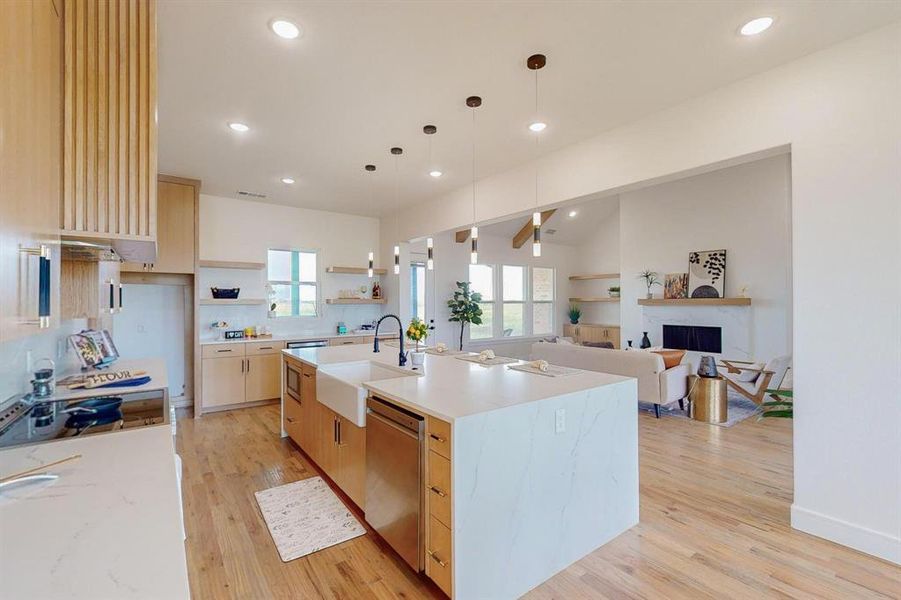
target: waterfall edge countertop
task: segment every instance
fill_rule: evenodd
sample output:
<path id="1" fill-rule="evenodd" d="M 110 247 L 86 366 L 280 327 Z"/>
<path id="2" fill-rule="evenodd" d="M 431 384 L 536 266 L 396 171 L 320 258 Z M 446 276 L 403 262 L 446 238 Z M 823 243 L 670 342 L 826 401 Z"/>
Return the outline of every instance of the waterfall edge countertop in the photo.
<path id="1" fill-rule="evenodd" d="M 550 377 L 508 369 L 506 365 L 485 366 L 450 356 L 426 354 L 423 369 L 416 371 L 409 364 L 401 370 L 417 373 L 418 377 L 400 377 L 363 383 L 364 387 L 379 396 L 406 406 L 412 410 L 449 421 L 477 414 L 614 384 L 631 379 L 627 377 L 591 371 L 560 377 Z M 360 345 L 282 350 L 285 357 L 317 368 L 322 365 L 369 360 L 397 369 L 398 347 L 382 344 L 380 353 L 373 353 L 371 345 Z"/>
<path id="2" fill-rule="evenodd" d="M 77 454 L 82 458 L 47 469 L 60 477 L 54 482 L 28 484 L 0 493 L 0 578 L 3 598 L 99 598 L 186 599 L 190 597 L 172 433 L 170 427 L 158 426 L 16 448 L 0 451 L 0 477 Z"/>

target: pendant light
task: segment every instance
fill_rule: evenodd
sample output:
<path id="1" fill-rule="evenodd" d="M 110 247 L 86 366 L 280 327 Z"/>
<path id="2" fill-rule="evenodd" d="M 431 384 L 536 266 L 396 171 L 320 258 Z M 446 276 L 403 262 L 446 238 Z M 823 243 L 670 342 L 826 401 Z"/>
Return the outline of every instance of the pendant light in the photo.
<path id="1" fill-rule="evenodd" d="M 475 124 L 475 109 L 481 106 L 482 102 L 481 98 L 477 96 L 471 96 L 466 99 L 466 105 L 472 110 L 472 225 L 470 234 L 471 238 L 471 254 L 470 258 L 471 264 L 477 264 L 478 260 L 478 230 L 476 218 L 476 170 L 475 135 L 476 131 Z"/>
<path id="2" fill-rule="evenodd" d="M 395 214 L 396 218 L 395 221 L 396 229 L 395 234 L 399 236 L 399 211 L 398 188 L 398 157 L 403 154 L 403 149 L 399 147 L 392 147 L 390 151 L 395 160 Z M 394 247 L 394 275 L 400 275 L 400 247 L 398 242 Z"/>
<path id="3" fill-rule="evenodd" d="M 442 176 L 444 172 L 434 167 L 432 159 L 432 137 L 437 131 L 437 127 L 434 125 L 426 125 L 423 127 L 423 131 L 428 137 L 428 161 L 429 175 L 434 178 L 438 178 Z"/>
<path id="4" fill-rule="evenodd" d="M 541 213 L 538 209 L 538 162 L 539 152 L 538 150 L 540 138 L 536 135 L 535 140 L 536 153 L 535 162 L 535 211 L 532 216 L 533 234 L 533 238 L 532 251 L 533 257 L 541 257 Z M 546 63 L 546 57 L 541 54 L 536 54 L 531 56 L 527 60 L 527 67 L 535 72 L 535 110 L 536 120 L 529 126 L 530 130 L 536 133 L 543 131 L 547 125 L 538 118 L 539 111 L 538 78 L 538 71 L 544 67 Z"/>
<path id="5" fill-rule="evenodd" d="M 433 238 L 429 237 L 427 239 L 427 270 L 434 270 L 433 249 Z"/>
<path id="6" fill-rule="evenodd" d="M 374 252 L 370 250 L 368 253 L 368 265 L 367 274 L 369 279 L 372 279 L 374 275 Z M 371 173 L 376 171 L 376 166 L 372 164 L 367 164 L 364 168 L 367 172 Z M 372 205 L 373 195 L 373 187 L 370 183 L 370 205 Z"/>

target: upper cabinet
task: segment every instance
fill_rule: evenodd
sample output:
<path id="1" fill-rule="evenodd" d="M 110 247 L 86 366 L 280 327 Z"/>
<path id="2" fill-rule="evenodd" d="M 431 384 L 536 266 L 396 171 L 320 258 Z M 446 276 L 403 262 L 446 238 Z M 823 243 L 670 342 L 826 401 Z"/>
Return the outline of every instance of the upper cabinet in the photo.
<path id="1" fill-rule="evenodd" d="M 157 50 L 155 0 L 56 0 L 64 5 L 64 139 L 63 197 L 60 227 L 64 236 L 110 241 L 119 254 L 129 261 L 149 262 L 155 258 L 157 235 Z"/>
<path id="2" fill-rule="evenodd" d="M 62 94 L 62 57 L 63 23 L 60 3 L 52 0 L 18 0 L 0 2 L 0 148 L 0 297 L 0 341 L 24 337 L 59 325 L 59 220 L 61 185 Z"/>

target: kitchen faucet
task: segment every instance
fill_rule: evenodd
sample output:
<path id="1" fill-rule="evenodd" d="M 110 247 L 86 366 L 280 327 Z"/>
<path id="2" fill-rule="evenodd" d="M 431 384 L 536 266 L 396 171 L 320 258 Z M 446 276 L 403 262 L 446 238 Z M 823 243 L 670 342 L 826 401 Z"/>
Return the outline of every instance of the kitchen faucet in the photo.
<path id="1" fill-rule="evenodd" d="M 379 345 L 378 331 L 382 321 L 388 318 L 393 318 L 398 322 L 399 330 L 400 351 L 399 352 L 399 366 L 404 367 L 407 361 L 406 354 L 404 351 L 404 339 L 402 323 L 398 316 L 393 314 L 386 314 L 379 319 L 376 325 L 373 350 L 374 354 L 380 352 Z"/>

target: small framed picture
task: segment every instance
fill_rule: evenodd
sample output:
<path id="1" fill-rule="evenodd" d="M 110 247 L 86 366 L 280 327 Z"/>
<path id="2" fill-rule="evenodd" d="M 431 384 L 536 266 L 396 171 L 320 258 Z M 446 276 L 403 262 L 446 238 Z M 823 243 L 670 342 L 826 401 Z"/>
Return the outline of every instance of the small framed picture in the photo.
<path id="1" fill-rule="evenodd" d="M 688 285 L 689 273 L 671 273 L 665 275 L 664 296 L 665 299 L 684 299 L 688 297 Z"/>
<path id="2" fill-rule="evenodd" d="M 691 252 L 689 256 L 689 265 L 688 298 L 723 298 L 726 269 L 726 249 L 699 251 Z"/>

